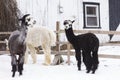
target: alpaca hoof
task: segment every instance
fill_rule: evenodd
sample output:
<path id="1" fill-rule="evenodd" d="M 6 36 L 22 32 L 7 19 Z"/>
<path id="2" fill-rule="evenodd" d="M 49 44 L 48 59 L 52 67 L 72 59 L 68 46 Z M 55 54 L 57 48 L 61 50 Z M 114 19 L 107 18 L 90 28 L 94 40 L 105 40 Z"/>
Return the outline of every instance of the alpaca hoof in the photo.
<path id="1" fill-rule="evenodd" d="M 37 61 L 33 61 L 32 64 L 38 63 L 37 62 Z"/>
<path id="2" fill-rule="evenodd" d="M 15 72 L 13 72 L 12 77 L 16 76 L 15 75 Z"/>
<path id="3" fill-rule="evenodd" d="M 78 71 L 81 71 L 81 68 L 78 68 Z"/>
<path id="4" fill-rule="evenodd" d="M 92 71 L 92 74 L 95 74 L 95 71 Z"/>
<path id="5" fill-rule="evenodd" d="M 89 73 L 91 71 L 89 70 L 88 69 L 86 73 Z"/>
<path id="6" fill-rule="evenodd" d="M 92 74 L 95 74 L 95 72 L 92 72 Z"/>
<path id="7" fill-rule="evenodd" d="M 22 72 L 20 72 L 19 75 L 20 77 L 22 74 Z"/>
<path id="8" fill-rule="evenodd" d="M 31 63 L 33 64 L 37 63 L 35 62 Z"/>
<path id="9" fill-rule="evenodd" d="M 19 70 L 21 71 L 17 71 L 19 72 L 19 76 L 22 75 L 22 70 Z"/>
<path id="10" fill-rule="evenodd" d="M 46 66 L 47 66 L 51 64 L 45 63 L 41 63 Z"/>
<path id="11" fill-rule="evenodd" d="M 15 75 L 12 75 L 13 78 Z"/>

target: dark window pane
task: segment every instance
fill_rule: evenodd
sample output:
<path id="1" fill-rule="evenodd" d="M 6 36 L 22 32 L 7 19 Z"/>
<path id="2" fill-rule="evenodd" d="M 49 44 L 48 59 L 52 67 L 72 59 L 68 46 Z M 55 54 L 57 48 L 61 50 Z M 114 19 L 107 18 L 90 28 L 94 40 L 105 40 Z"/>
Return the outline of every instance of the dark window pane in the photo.
<path id="1" fill-rule="evenodd" d="M 96 15 L 96 7 L 87 7 L 87 14 L 90 15 Z"/>
<path id="2" fill-rule="evenodd" d="M 97 26 L 97 17 L 87 17 L 87 25 L 90 26 Z"/>

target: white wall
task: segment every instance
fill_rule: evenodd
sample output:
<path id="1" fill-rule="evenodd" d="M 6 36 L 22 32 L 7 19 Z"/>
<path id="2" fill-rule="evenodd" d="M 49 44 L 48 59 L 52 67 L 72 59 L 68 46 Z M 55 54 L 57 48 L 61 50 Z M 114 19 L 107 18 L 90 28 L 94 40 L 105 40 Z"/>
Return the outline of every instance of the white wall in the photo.
<path id="1" fill-rule="evenodd" d="M 33 15 L 37 21 L 38 24 L 40 25 L 44 25 L 51 29 L 55 30 L 56 28 L 56 21 L 60 21 L 60 25 L 61 29 L 64 29 L 63 22 L 66 19 L 74 19 L 77 21 L 74 24 L 74 29 L 80 30 L 83 29 L 83 2 L 96 2 L 100 3 L 100 21 L 101 29 L 97 29 L 100 30 L 109 30 L 109 7 L 108 2 L 109 4 L 108 0 L 17 0 L 18 2 L 19 7 L 23 14 L 29 13 Z M 107 35 L 97 35 L 99 38 L 101 43 L 103 43 L 109 41 L 109 36 Z M 58 9 L 59 9 L 58 7 L 59 5 L 63 7 L 63 13 L 61 14 L 59 14 Z M 66 40 L 66 36 L 64 34 L 62 35 L 61 36 L 61 40 Z M 96 28 L 95 30 L 97 30 Z"/>
<path id="2" fill-rule="evenodd" d="M 83 29 L 83 2 L 95 2 L 100 3 L 100 21 L 101 29 L 89 29 L 92 30 L 105 30 L 109 31 L 109 6 L 108 2 L 109 4 L 108 0 L 60 0 L 63 1 L 62 4 L 64 11 L 63 15 L 62 13 L 61 16 L 62 19 L 60 19 L 61 23 L 61 28 L 63 29 L 64 26 L 62 24 L 65 19 L 70 19 L 68 18 L 72 19 L 71 18 L 76 20 L 76 21 L 73 28 L 77 30 L 79 30 Z M 97 35 L 100 41 L 100 43 L 108 42 L 109 41 L 109 37 L 108 35 L 98 34 Z M 65 36 L 64 38 L 65 35 L 60 35 L 62 36 L 62 40 L 66 40 Z"/>
<path id="3" fill-rule="evenodd" d="M 101 29 L 97 29 L 100 30 L 105 30 L 109 31 L 109 0 L 82 0 L 86 2 L 92 1 L 90 2 L 96 2 L 100 3 L 100 21 Z M 98 34 L 100 35 L 96 35 L 98 36 L 101 43 L 108 42 L 110 40 L 108 35 Z"/>
<path id="4" fill-rule="evenodd" d="M 47 17 L 47 0 L 17 0 L 19 9 L 20 9 L 23 15 L 26 14 L 30 14 L 36 19 L 37 23 L 37 24 L 42 25 L 47 25 L 47 19 L 46 21 Z"/>

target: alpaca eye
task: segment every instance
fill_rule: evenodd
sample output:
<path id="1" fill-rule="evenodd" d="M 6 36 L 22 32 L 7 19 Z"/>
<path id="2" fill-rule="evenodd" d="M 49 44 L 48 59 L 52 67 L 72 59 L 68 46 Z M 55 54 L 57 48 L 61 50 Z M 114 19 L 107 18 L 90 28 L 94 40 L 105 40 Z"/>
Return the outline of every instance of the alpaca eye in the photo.
<path id="1" fill-rule="evenodd" d="M 27 20 L 30 21 L 30 18 Z"/>
<path id="2" fill-rule="evenodd" d="M 69 26 L 72 26 L 72 24 L 69 24 Z"/>

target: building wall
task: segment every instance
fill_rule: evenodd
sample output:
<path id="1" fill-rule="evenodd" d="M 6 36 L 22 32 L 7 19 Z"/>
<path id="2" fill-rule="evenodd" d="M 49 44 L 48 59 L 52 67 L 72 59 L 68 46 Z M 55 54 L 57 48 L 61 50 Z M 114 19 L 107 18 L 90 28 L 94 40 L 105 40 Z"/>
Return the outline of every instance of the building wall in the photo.
<path id="1" fill-rule="evenodd" d="M 109 0 L 109 5 L 110 3 L 109 7 L 110 19 L 110 30 L 116 31 L 120 31 L 120 0 Z M 120 41 L 120 35 L 112 35 L 110 36 L 111 40 L 112 41 Z"/>
<path id="2" fill-rule="evenodd" d="M 74 29 L 78 30 L 85 29 L 83 25 L 84 21 L 83 12 L 83 2 L 95 2 L 100 4 L 100 22 L 101 28 L 97 29 L 91 28 L 88 29 L 93 30 L 109 30 L 109 4 L 108 0 L 23 0 L 25 1 L 21 0 L 17 0 L 18 2 L 19 7 L 23 14 L 29 13 L 33 15 L 33 17 L 37 20 L 37 24 L 41 25 L 42 26 L 46 26 L 48 28 L 55 30 L 56 28 L 56 21 L 60 21 L 60 28 L 63 29 L 64 29 L 63 22 L 66 19 L 74 19 L 77 21 L 74 24 Z M 101 43 L 109 41 L 109 36 L 107 35 L 97 35 L 99 38 Z M 61 35 L 59 36 L 61 36 L 61 40 L 66 40 L 66 36 L 63 34 Z"/>
<path id="3" fill-rule="evenodd" d="M 47 4 L 47 0 L 17 0 L 19 9 L 20 9 L 23 15 L 26 14 L 32 14 L 30 15 L 34 17 L 34 19 L 36 19 L 37 23 L 37 24 L 42 25 L 47 25 L 47 6 L 48 8 Z"/>
<path id="4" fill-rule="evenodd" d="M 74 23 L 74 27 L 73 28 L 77 30 L 102 30 L 100 31 L 105 30 L 109 31 L 109 1 L 107 0 L 68 0 L 70 1 L 66 0 L 63 0 L 63 2 L 61 2 L 61 4 L 63 7 L 64 12 L 63 13 L 59 15 L 61 19 L 60 18 L 61 26 L 62 29 L 65 27 L 62 25 L 64 20 L 67 19 L 74 19 L 77 21 Z M 83 28 L 84 26 L 84 21 L 83 17 L 84 19 L 83 14 L 84 16 L 83 11 L 83 2 L 99 3 L 100 5 L 100 27 L 102 27 L 97 29 L 93 28 L 88 28 L 90 29 Z M 108 42 L 110 39 L 108 35 L 100 34 L 95 34 L 99 37 L 100 43 Z M 61 34 L 62 40 L 66 40 L 66 39 L 63 34 L 62 36 Z M 70 3 L 67 3 L 68 2 Z"/>

